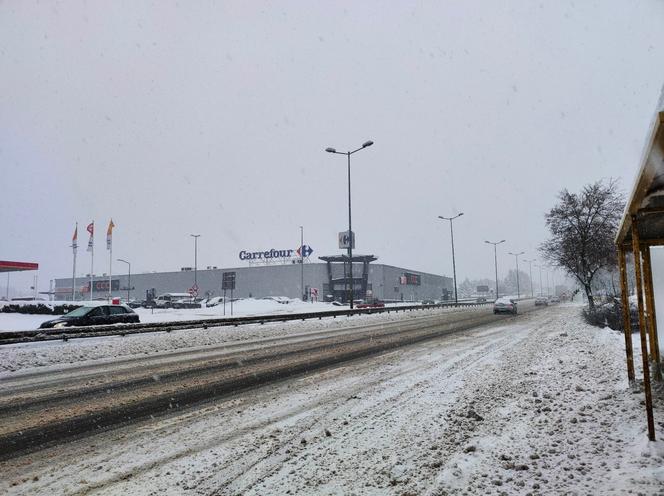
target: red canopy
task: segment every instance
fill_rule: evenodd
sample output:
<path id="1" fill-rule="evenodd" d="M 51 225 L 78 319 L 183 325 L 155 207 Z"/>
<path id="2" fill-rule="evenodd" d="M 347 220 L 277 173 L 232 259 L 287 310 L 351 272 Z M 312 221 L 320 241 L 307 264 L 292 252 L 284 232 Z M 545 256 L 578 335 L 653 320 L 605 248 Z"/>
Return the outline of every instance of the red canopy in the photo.
<path id="1" fill-rule="evenodd" d="M 38 263 L 25 262 L 7 261 L 0 261 L 0 272 L 28 271 L 31 270 L 38 270 L 39 266 Z"/>

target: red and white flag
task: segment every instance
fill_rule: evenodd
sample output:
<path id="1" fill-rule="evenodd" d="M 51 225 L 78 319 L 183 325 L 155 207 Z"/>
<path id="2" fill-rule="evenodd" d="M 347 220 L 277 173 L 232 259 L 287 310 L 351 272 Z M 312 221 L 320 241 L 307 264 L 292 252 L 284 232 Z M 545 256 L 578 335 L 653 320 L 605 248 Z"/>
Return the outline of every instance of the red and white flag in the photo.
<path id="1" fill-rule="evenodd" d="M 89 239 L 88 244 L 87 251 L 92 252 L 93 252 L 94 238 L 94 221 L 87 226 L 87 230 L 90 236 Z"/>

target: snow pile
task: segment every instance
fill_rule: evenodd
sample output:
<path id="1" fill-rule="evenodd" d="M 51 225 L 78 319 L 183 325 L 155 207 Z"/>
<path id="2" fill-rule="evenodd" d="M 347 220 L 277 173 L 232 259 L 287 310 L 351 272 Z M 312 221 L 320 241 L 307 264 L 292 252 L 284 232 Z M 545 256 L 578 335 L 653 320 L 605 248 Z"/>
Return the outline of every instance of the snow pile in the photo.
<path id="1" fill-rule="evenodd" d="M 450 312 L 492 312 L 488 307 L 464 307 L 463 308 L 425 309 L 414 312 L 345 316 L 318 320 L 292 321 L 238 326 L 210 327 L 206 329 L 189 329 L 96 338 L 72 339 L 65 341 L 47 341 L 0 346 L 0 380 L 7 373 L 25 369 L 63 364 L 78 364 L 93 360 L 111 360 L 115 358 L 141 355 L 165 353 L 186 349 L 194 349 L 291 335 L 375 323 L 413 319 Z M 181 320 L 186 320 L 199 310 L 164 310 L 170 317 L 181 316 Z M 164 317 L 159 317 L 154 320 L 162 321 Z M 288 306 L 272 302 L 280 307 Z M 155 309 L 155 318 L 160 314 Z M 19 316 L 15 317 L 36 317 L 34 316 Z"/>
<path id="2" fill-rule="evenodd" d="M 661 494 L 664 489 L 664 442 L 647 442 L 642 392 L 633 393 L 627 385 L 624 361 L 624 340 L 615 332 L 585 325 L 576 306 L 560 305 L 489 325 L 259 388 L 144 423 L 128 424 L 124 428 L 0 464 L 0 491 L 18 494 L 80 493 L 149 495 L 156 494 L 281 494 L 431 495 L 492 494 L 512 496 L 528 494 Z M 664 407 L 660 390 L 657 394 L 655 417 L 659 439 L 663 437 Z"/>
<path id="3" fill-rule="evenodd" d="M 258 299 L 251 298 L 241 299 L 233 302 L 233 308 L 232 317 L 239 317 L 263 315 L 274 315 L 298 313 L 321 312 L 335 310 L 348 310 L 350 306 L 338 306 L 331 303 L 317 302 L 304 302 L 298 299 L 290 299 L 282 297 Z M 139 315 L 141 323 L 171 322 L 231 317 L 231 304 L 229 300 L 224 308 L 223 304 L 207 307 L 203 304 L 202 308 L 196 309 L 168 309 L 160 308 L 152 309 L 138 308 L 133 310 Z M 31 330 L 36 329 L 44 322 L 58 317 L 54 315 L 40 315 L 8 313 L 0 313 L 0 330 L 5 331 Z M 94 306 L 106 304 L 105 301 L 78 301 L 74 303 L 86 306 Z M 50 306 L 65 304 L 71 304 L 71 302 L 45 302 Z M 397 306 L 412 305 L 412 302 L 391 304 L 386 306 Z M 30 302 L 16 302 L 21 304 Z"/>

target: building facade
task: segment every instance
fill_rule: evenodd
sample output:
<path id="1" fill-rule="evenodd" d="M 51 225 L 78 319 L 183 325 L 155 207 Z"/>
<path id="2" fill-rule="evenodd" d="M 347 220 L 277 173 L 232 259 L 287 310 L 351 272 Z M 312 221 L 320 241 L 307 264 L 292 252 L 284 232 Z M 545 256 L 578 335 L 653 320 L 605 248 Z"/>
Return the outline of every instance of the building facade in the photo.
<path id="1" fill-rule="evenodd" d="M 126 299 L 128 294 L 127 288 L 131 287 L 130 294 L 131 299 L 145 299 L 147 291 L 154 290 L 156 294 L 188 292 L 194 285 L 195 276 L 200 297 L 223 295 L 222 284 L 224 274 L 234 273 L 235 286 L 233 297 L 243 298 L 252 297 L 283 296 L 291 298 L 301 298 L 303 289 L 308 296 L 313 288 L 317 290 L 318 300 L 331 299 L 346 301 L 348 264 L 335 264 L 316 262 L 300 264 L 294 263 L 275 265 L 256 265 L 245 267 L 199 269 L 195 274 L 193 270 L 131 274 L 131 282 L 127 274 L 113 275 L 111 279 L 111 296 Z M 387 301 L 419 301 L 425 299 L 439 299 L 452 290 L 452 278 L 388 265 L 371 263 L 353 263 L 353 280 L 355 299 L 363 299 L 370 296 Z M 55 279 L 53 291 L 56 300 L 70 300 L 72 295 L 72 277 Z M 109 295 L 109 280 L 107 276 L 95 276 L 92 291 L 92 299 L 105 298 Z M 76 299 L 85 300 L 90 299 L 90 280 L 88 276 L 75 278 Z"/>

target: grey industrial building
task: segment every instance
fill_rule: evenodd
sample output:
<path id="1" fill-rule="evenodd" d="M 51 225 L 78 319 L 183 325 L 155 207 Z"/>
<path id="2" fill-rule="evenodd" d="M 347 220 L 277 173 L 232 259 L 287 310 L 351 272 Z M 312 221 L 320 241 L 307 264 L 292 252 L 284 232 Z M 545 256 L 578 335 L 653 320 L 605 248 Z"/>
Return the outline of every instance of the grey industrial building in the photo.
<path id="1" fill-rule="evenodd" d="M 338 263 L 344 256 L 320 257 L 324 262 L 299 263 L 295 260 L 279 264 L 258 264 L 242 267 L 220 269 L 216 267 L 196 270 L 198 295 L 202 297 L 223 295 L 222 282 L 224 273 L 235 272 L 235 288 L 232 296 L 238 298 L 276 296 L 300 298 L 302 289 L 302 266 L 305 295 L 312 294 L 308 289 L 317 288 L 318 300 L 331 299 L 345 302 L 348 298 L 349 272 L 347 263 Z M 377 260 L 374 256 L 353 255 L 353 276 L 354 298 L 363 299 L 370 295 L 381 300 L 392 301 L 416 301 L 426 299 L 440 299 L 451 293 L 453 283 L 452 278 L 383 264 L 369 263 Z M 188 268 L 178 271 L 131 274 L 131 299 L 144 299 L 148 290 L 154 289 L 156 294 L 187 292 L 194 284 L 194 271 Z M 72 298 L 72 278 L 54 279 L 53 295 L 56 300 L 68 300 Z M 112 275 L 112 295 L 126 298 L 129 285 L 128 274 Z M 92 298 L 102 298 L 108 295 L 108 277 L 100 275 L 94 278 Z M 89 299 L 90 278 L 86 276 L 75 279 L 76 299 Z"/>

